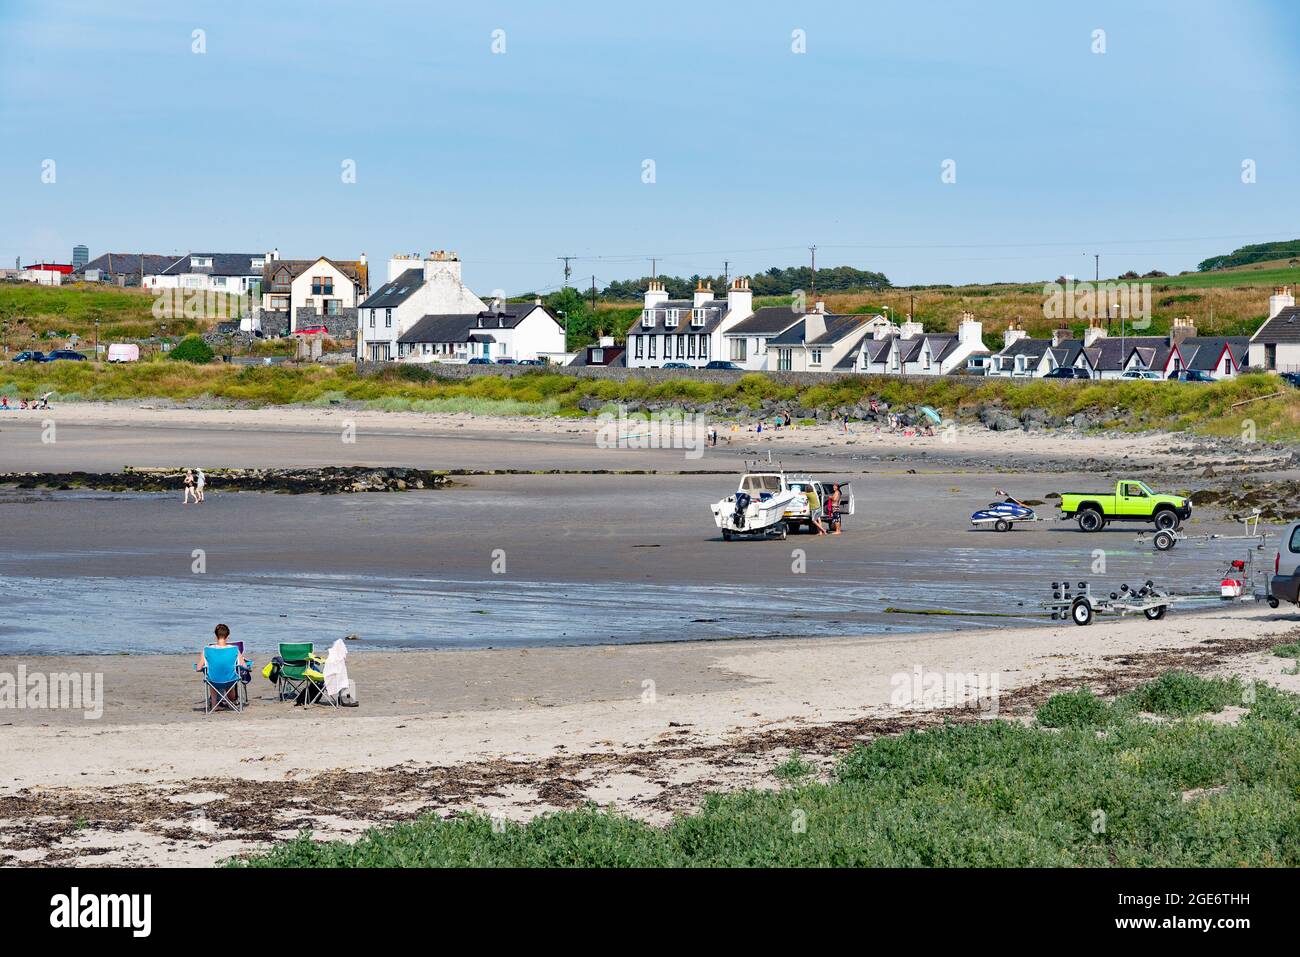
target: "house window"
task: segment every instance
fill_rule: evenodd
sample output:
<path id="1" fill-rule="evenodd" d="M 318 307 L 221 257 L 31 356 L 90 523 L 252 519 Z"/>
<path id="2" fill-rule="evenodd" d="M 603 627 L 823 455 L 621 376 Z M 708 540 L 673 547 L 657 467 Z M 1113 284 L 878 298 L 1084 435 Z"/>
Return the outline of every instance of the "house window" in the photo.
<path id="1" fill-rule="evenodd" d="M 699 338 L 698 354 L 701 359 L 708 360 L 709 358 L 709 337 L 706 335 L 700 335 Z"/>
<path id="2" fill-rule="evenodd" d="M 385 327 L 392 327 L 392 312 L 391 307 L 385 310 L 386 315 L 385 318 Z"/>
<path id="3" fill-rule="evenodd" d="M 665 327 L 673 328 L 678 325 L 679 314 L 679 310 L 668 310 L 666 316 Z"/>
<path id="4" fill-rule="evenodd" d="M 678 336 L 680 337 L 676 337 L 676 358 L 681 359 L 685 358 L 685 348 L 684 337 Z"/>
<path id="5" fill-rule="evenodd" d="M 923 358 L 923 363 L 924 369 L 929 370 L 931 367 L 931 354 L 928 349 L 924 351 Z"/>
<path id="6" fill-rule="evenodd" d="M 212 265 L 212 261 L 211 257 L 193 256 L 195 257 L 191 257 L 191 268 L 210 268 Z"/>
<path id="7" fill-rule="evenodd" d="M 312 278 L 312 295 L 316 296 L 333 295 L 333 282 L 332 277 L 326 276 L 321 276 Z"/>
<path id="8" fill-rule="evenodd" d="M 730 357 L 731 361 L 740 362 L 745 362 L 747 359 L 747 340 L 743 337 L 730 339 Z"/>
<path id="9" fill-rule="evenodd" d="M 778 349 L 778 371 L 791 371 L 792 365 L 792 350 L 788 349 Z"/>
<path id="10" fill-rule="evenodd" d="M 642 340 L 644 337 L 638 335 L 633 337 L 635 346 L 634 357 L 638 359 L 643 358 L 643 344 Z"/>
<path id="11" fill-rule="evenodd" d="M 593 348 L 590 353 L 590 364 L 603 364 L 604 360 L 604 353 L 602 348 Z"/>
<path id="12" fill-rule="evenodd" d="M 662 352 L 663 358 L 667 360 L 672 358 L 672 338 L 666 334 L 663 337 L 663 347 Z"/>
<path id="13" fill-rule="evenodd" d="M 656 359 L 656 336 L 651 335 L 646 338 L 648 338 L 648 350 L 647 357 L 650 359 Z"/>
<path id="14" fill-rule="evenodd" d="M 341 300 L 334 299 L 324 301 L 324 313 L 327 315 L 337 316 L 340 314 Z"/>
<path id="15" fill-rule="evenodd" d="M 687 340 L 687 358 L 695 359 L 695 337 L 691 335 L 681 337 Z"/>
<path id="16" fill-rule="evenodd" d="M 692 312 L 692 325 L 698 327 L 704 325 L 705 315 L 705 311 L 702 309 L 694 309 Z"/>
<path id="17" fill-rule="evenodd" d="M 810 352 L 810 365 L 820 365 L 822 361 L 822 349 L 812 349 Z"/>
<path id="18" fill-rule="evenodd" d="M 371 309 L 369 312 L 369 324 L 370 328 L 375 328 L 375 310 Z"/>
<path id="19" fill-rule="evenodd" d="M 655 321 L 654 311 L 651 309 L 645 309 L 643 317 L 643 325 L 646 327 L 654 327 Z"/>

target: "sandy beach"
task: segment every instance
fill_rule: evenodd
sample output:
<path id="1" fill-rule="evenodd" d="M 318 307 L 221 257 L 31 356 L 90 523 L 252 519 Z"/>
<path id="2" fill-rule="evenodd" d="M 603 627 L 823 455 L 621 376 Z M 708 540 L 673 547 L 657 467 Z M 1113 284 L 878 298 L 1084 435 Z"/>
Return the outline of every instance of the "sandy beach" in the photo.
<path id="1" fill-rule="evenodd" d="M 1199 445 L 1197 464 L 1214 463 L 1214 478 L 1187 469 L 1187 437 L 1001 433 L 963 426 L 951 441 L 821 426 L 759 434 L 740 427 L 698 459 L 677 450 L 601 448 L 590 421 L 511 419 L 302 408 L 228 410 L 69 403 L 50 412 L 0 418 L 0 471 L 115 471 L 127 467 L 413 466 L 455 472 L 447 489 L 389 494 L 213 494 L 202 507 L 181 507 L 178 494 L 0 488 L 0 596 L 11 611 L 0 624 L 0 673 L 102 675 L 102 716 L 88 721 L 80 709 L 0 710 L 0 863 L 210 864 L 309 828 L 326 838 L 421 814 L 474 810 L 519 819 L 592 800 L 659 824 L 715 790 L 773 785 L 772 768 L 796 749 L 823 768 L 855 743 L 940 721 L 987 717 L 973 707 L 915 708 L 894 700 L 898 677 L 916 672 L 997 677 L 999 715 L 1023 717 L 1050 693 L 1086 684 L 1110 695 L 1172 667 L 1258 677 L 1300 691 L 1270 647 L 1295 636 L 1295 610 L 1216 602 L 1219 572 L 1248 546 L 1232 540 L 1155 553 L 1124 526 L 1088 537 L 1043 505 L 1046 522 L 1005 535 L 970 528 L 969 515 L 1004 486 L 1029 499 L 1134 474 L 1184 490 L 1237 476 L 1290 477 L 1289 450 Z M 191 660 L 217 620 L 227 621 L 261 664 L 282 640 L 311 639 L 322 649 L 347 634 L 361 707 L 337 712 L 282 704 L 259 674 L 245 714 L 203 716 Z M 859 509 L 840 537 L 723 543 L 706 507 L 732 490 L 745 461 L 771 452 L 788 467 L 852 480 Z M 1096 579 L 1103 590 L 1152 578 L 1181 595 L 1201 596 L 1160 621 L 1103 619 L 1088 629 L 1050 623 L 1037 607 L 1053 577 Z M 1239 531 L 1231 516 L 1209 508 L 1195 513 L 1188 533 Z M 56 441 L 41 442 L 47 419 L 56 424 Z"/>

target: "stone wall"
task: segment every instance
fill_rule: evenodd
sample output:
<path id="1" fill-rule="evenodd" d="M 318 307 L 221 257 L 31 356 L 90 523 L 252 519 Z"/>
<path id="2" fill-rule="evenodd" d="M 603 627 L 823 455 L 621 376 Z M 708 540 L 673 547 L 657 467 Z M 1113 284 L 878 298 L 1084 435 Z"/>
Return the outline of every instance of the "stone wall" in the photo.
<path id="1" fill-rule="evenodd" d="M 296 310 L 295 328 L 302 328 L 306 326 L 324 325 L 329 336 L 336 339 L 355 339 L 359 311 L 355 308 L 343 308 L 337 314 L 324 315 L 313 308 L 301 307 Z"/>
<path id="2" fill-rule="evenodd" d="M 265 337 L 276 337 L 286 335 L 289 329 L 289 313 L 285 311 L 259 310 L 258 315 L 261 329 Z"/>

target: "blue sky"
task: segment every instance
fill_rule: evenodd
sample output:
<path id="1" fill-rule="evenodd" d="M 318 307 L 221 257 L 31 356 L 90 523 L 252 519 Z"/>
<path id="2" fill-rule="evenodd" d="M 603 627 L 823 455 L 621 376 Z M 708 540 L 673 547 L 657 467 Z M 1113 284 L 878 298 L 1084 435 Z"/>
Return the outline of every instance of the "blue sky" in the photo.
<path id="1" fill-rule="evenodd" d="M 1102 253 L 1102 274 L 1158 268 L 1173 272 L 1242 243 L 1300 237 L 1300 164 L 1296 164 L 1300 5 L 1278 2 L 898 3 L 542 3 L 100 2 L 0 0 L 0 263 L 69 258 L 75 242 L 101 252 L 279 251 L 286 257 L 386 258 L 394 252 L 459 250 L 469 284 L 480 291 L 550 289 L 562 281 L 557 255 L 575 255 L 575 285 L 647 274 L 651 255 L 671 274 L 749 271 L 807 262 L 807 245 L 818 244 L 818 263 L 883 270 L 896 284 L 1051 279 L 1061 274 L 1092 275 L 1092 253 Z M 941 183 L 941 163 L 956 161 L 956 183 Z M 1240 181 L 1245 159 L 1257 163 L 1257 182 Z M 792 53 L 793 30 L 805 31 L 806 53 Z M 205 30 L 206 53 L 191 52 L 195 29 Z M 40 181 L 46 159 L 55 160 L 56 182 Z M 343 161 L 356 163 L 356 183 L 342 182 Z M 505 54 L 492 53 L 494 30 L 504 30 Z M 645 159 L 655 162 L 655 183 L 641 182 Z M 1105 30 L 1105 54 L 1091 52 L 1097 29 Z"/>

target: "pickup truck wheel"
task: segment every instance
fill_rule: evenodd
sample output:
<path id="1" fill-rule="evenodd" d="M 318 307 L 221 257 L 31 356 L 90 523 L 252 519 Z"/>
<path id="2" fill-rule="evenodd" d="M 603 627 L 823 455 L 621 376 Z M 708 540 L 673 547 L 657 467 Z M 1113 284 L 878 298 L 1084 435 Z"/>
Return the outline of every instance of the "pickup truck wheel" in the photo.
<path id="1" fill-rule="evenodd" d="M 1077 597 L 1073 602 L 1070 609 L 1070 615 L 1075 624 L 1081 626 L 1089 625 L 1093 619 L 1093 610 L 1091 605 L 1087 599 L 1082 597 Z"/>
<path id="2" fill-rule="evenodd" d="M 1277 609 L 1280 605 L 1279 601 L 1276 597 L 1270 596 L 1267 599 L 1267 603 L 1271 609 Z"/>
<path id="3" fill-rule="evenodd" d="M 998 519 L 995 523 L 994 527 L 997 532 L 1007 532 L 1011 530 L 1012 526 L 1008 520 L 1004 519 Z"/>
<path id="4" fill-rule="evenodd" d="M 1087 508 L 1080 512 L 1077 518 L 1078 525 L 1081 530 L 1085 532 L 1096 532 L 1101 530 L 1104 526 L 1105 522 L 1104 518 L 1100 512 L 1093 508 Z"/>
<path id="5" fill-rule="evenodd" d="M 1174 530 L 1178 528 L 1180 524 L 1180 520 L 1175 512 L 1170 509 L 1161 509 L 1154 514 L 1153 519 L 1156 528 L 1160 530 Z"/>

